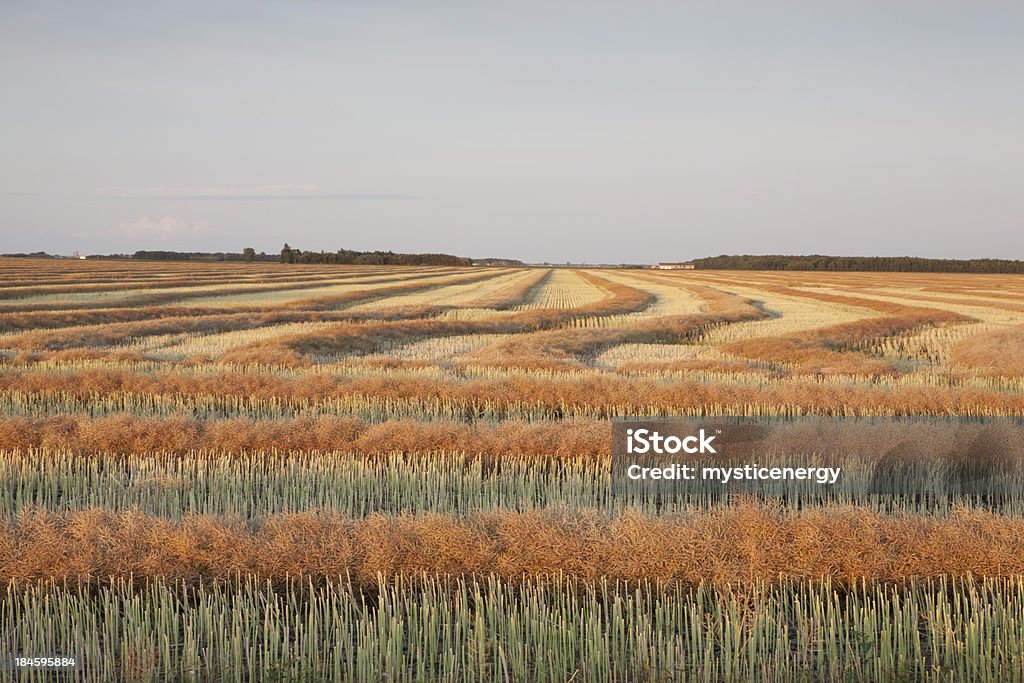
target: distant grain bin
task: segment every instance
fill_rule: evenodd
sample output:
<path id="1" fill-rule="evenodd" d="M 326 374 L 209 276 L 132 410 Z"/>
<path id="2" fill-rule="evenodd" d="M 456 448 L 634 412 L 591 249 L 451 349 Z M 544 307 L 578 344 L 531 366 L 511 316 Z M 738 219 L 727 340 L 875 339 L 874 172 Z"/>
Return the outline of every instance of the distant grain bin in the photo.
<path id="1" fill-rule="evenodd" d="M 691 270 L 695 269 L 695 264 L 690 262 L 682 263 L 671 263 L 663 262 L 653 266 L 654 269 L 669 270 Z"/>

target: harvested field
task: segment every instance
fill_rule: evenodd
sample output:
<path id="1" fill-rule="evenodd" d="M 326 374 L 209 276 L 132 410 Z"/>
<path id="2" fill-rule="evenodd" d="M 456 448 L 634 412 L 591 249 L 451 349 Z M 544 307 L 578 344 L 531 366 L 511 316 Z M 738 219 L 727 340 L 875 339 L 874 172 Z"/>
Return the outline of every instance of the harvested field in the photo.
<path id="1" fill-rule="evenodd" d="M 0 648 L 79 654 L 87 661 L 79 680 L 635 681 L 644 680 L 1020 680 L 1024 675 L 1024 495 L 875 498 L 693 496 L 675 501 L 624 496 L 615 489 L 609 418 L 633 416 L 800 416 L 971 419 L 1005 417 L 1019 430 L 1024 409 L 1024 279 L 1016 276 L 538 268 L 440 268 L 112 262 L 0 259 Z M 1024 464 L 1013 461 L 1006 474 L 1024 492 Z M 919 448 L 939 432 L 915 432 Z"/>

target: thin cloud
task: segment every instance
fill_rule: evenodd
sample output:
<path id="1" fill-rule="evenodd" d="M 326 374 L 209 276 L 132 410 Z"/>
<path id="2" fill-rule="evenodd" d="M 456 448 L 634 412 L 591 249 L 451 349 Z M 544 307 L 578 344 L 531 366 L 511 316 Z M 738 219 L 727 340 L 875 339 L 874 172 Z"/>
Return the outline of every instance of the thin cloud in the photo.
<path id="1" fill-rule="evenodd" d="M 107 231 L 108 235 L 122 239 L 133 241 L 168 241 L 178 239 L 182 237 L 203 234 L 209 229 L 209 224 L 205 221 L 189 221 L 167 216 L 157 219 L 145 216 L 133 222 L 122 222 L 117 227 Z"/>
<path id="2" fill-rule="evenodd" d="M 201 200 L 236 201 L 297 200 L 397 200 L 413 199 L 412 195 L 396 193 L 346 193 L 326 191 L 315 185 L 268 185 L 266 186 L 245 186 L 159 187 L 130 187 L 116 186 L 99 188 L 94 192 L 97 196 L 122 199 Z"/>

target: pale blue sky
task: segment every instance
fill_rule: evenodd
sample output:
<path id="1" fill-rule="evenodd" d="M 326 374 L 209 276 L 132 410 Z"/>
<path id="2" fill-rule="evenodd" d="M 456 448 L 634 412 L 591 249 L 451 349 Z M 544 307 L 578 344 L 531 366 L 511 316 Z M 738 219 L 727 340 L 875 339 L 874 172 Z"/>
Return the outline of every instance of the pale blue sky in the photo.
<path id="1" fill-rule="evenodd" d="M 1024 258 L 1024 4 L 1017 2 L 818 2 L 483 2 L 5 3 L 0 8 L 0 251 L 104 252 L 149 249 L 277 251 L 285 240 L 303 249 L 391 249 L 558 261 L 647 262 L 728 253 L 821 253 Z"/>

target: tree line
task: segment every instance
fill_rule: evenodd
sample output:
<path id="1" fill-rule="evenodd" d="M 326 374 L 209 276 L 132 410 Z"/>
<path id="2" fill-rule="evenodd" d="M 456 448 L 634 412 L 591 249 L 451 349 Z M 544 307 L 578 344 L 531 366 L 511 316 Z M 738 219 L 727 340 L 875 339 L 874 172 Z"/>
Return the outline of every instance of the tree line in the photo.
<path id="1" fill-rule="evenodd" d="M 368 252 L 340 249 L 336 252 L 314 251 L 305 251 L 290 247 L 286 242 L 280 253 L 279 262 L 284 263 L 381 265 L 398 265 L 465 266 L 472 265 L 472 259 L 439 253 L 398 253 L 391 251 L 372 251 Z M 251 255 L 248 248 L 244 253 L 247 258 Z"/>
<path id="2" fill-rule="evenodd" d="M 214 252 L 137 251 L 131 257 L 135 259 L 146 260 L 180 260 L 260 262 L 273 262 L 293 264 L 343 264 L 366 265 L 411 265 L 452 266 L 471 265 L 471 259 L 446 254 L 426 253 L 398 253 L 391 251 L 375 251 L 367 252 L 344 249 L 340 249 L 335 252 L 319 251 L 306 251 L 292 247 L 286 242 L 278 254 L 257 253 L 253 247 L 245 247 L 241 253 Z"/>
<path id="3" fill-rule="evenodd" d="M 407 266 L 423 265 L 438 266 L 468 266 L 473 264 L 472 259 L 439 253 L 398 253 L 391 251 L 375 251 L 369 252 L 341 249 L 335 252 L 318 251 L 305 251 L 292 247 L 286 243 L 279 253 L 268 254 L 264 252 L 257 253 L 253 247 L 246 247 L 240 252 L 192 252 L 161 250 L 139 250 L 131 254 L 91 254 L 87 259 L 120 260 L 174 261 L 240 262 L 248 263 L 261 262 L 310 264 L 402 265 Z M 45 252 L 0 254 L 3 257 L 39 258 L 59 258 Z"/>
<path id="4" fill-rule="evenodd" d="M 1024 261 L 1000 259 L 939 259 L 915 257 L 853 257 L 814 255 L 801 256 L 793 255 L 720 255 L 715 257 L 699 258 L 691 261 L 697 269 L 794 271 L 856 271 L 881 272 L 966 273 L 1019 274 L 1024 272 Z"/>

